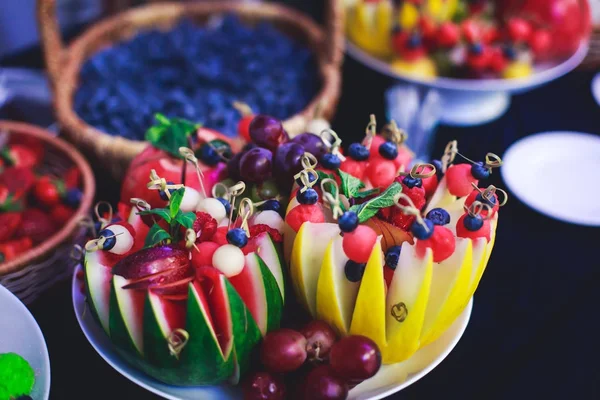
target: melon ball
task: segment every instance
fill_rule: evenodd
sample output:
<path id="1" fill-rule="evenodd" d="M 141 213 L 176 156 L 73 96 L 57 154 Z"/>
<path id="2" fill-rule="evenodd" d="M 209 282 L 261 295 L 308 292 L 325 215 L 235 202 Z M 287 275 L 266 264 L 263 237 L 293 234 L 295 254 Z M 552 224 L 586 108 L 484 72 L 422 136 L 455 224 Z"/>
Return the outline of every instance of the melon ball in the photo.
<path id="1" fill-rule="evenodd" d="M 213 266 L 218 269 L 227 277 L 232 277 L 237 275 L 242 272 L 245 264 L 245 258 L 241 248 L 231 244 L 227 244 L 218 248 L 213 254 L 212 261 Z"/>
<path id="2" fill-rule="evenodd" d="M 219 224 L 227 215 L 225 207 L 218 199 L 214 198 L 206 198 L 199 201 L 196 211 L 205 212 L 212 216 Z"/>

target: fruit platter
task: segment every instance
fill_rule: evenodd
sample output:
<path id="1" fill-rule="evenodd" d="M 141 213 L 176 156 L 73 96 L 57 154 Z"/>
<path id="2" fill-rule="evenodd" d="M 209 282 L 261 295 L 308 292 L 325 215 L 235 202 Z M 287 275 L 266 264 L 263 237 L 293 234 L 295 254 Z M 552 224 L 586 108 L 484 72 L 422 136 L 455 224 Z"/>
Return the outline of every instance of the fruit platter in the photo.
<path id="1" fill-rule="evenodd" d="M 490 121 L 505 113 L 510 103 L 510 95 L 528 91 L 558 78 L 574 69 L 586 57 L 591 26 L 589 5 L 586 0 L 528 0 L 524 1 L 408 0 L 404 1 L 380 0 L 347 0 L 346 32 L 348 53 L 359 62 L 378 72 L 399 80 L 435 90 L 441 95 L 443 107 L 441 122 L 451 125 L 476 125 Z"/>
<path id="2" fill-rule="evenodd" d="M 73 279 L 74 306 L 80 325 L 93 346 L 112 366 L 143 387 L 168 398 L 322 399 L 379 398 L 395 392 L 423 376 L 443 360 L 460 338 L 469 319 L 473 295 L 484 272 L 494 244 L 500 208 L 506 201 L 506 192 L 484 182 L 503 160 L 489 152 L 478 162 L 460 154 L 456 140 L 449 143 L 440 158 L 427 163 L 413 163 L 413 153 L 403 144 L 407 135 L 392 122 L 380 128 L 371 114 L 363 140 L 342 149 L 340 136 L 319 119 L 311 124 L 323 128 L 318 134 L 307 132 L 290 138 L 278 119 L 260 113 L 239 124 L 239 142 L 183 119 L 159 116 L 146 133 L 149 147 L 134 159 L 123 183 L 121 201 L 114 207 L 105 203 L 96 205 L 94 231 L 85 245 L 75 248 L 82 262 Z"/>

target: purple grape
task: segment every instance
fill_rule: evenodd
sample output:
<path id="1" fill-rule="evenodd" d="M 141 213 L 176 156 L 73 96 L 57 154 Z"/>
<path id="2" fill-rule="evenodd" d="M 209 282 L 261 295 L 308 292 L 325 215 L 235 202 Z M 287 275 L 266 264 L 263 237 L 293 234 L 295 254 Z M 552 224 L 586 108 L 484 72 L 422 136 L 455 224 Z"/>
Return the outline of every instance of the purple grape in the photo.
<path id="1" fill-rule="evenodd" d="M 239 152 L 241 153 L 237 153 L 228 161 L 227 168 L 229 178 L 235 181 L 237 181 L 241 180 L 240 167 L 240 163 L 242 156 L 246 153 L 244 152 Z"/>
<path id="2" fill-rule="evenodd" d="M 247 182 L 258 183 L 264 182 L 266 180 L 271 177 L 272 163 L 272 153 L 268 150 L 263 148 L 257 147 L 246 152 L 240 159 L 240 173 L 243 180 Z"/>
<path id="3" fill-rule="evenodd" d="M 249 128 L 250 136 L 253 142 L 260 146 L 268 149 L 272 151 L 276 150 L 278 146 L 286 140 L 286 134 L 280 121 L 273 117 L 265 115 L 257 115 L 251 122 Z"/>
<path id="4" fill-rule="evenodd" d="M 294 137 L 291 141 L 299 144 L 303 146 L 307 152 L 312 154 L 319 160 L 328 150 L 320 136 L 307 132 Z"/>
<path id="5" fill-rule="evenodd" d="M 280 145 L 277 149 L 275 155 L 275 159 L 273 163 L 274 169 L 274 175 L 278 185 L 283 191 L 290 191 L 294 181 L 293 176 L 302 170 L 301 160 L 305 150 L 303 146 L 297 143 L 289 142 Z"/>

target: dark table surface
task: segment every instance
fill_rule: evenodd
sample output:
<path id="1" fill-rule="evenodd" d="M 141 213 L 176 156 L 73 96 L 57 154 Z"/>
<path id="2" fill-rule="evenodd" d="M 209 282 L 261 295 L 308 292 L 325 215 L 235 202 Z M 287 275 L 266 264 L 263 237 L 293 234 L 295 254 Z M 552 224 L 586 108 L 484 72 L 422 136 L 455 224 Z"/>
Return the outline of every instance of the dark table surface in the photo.
<path id="1" fill-rule="evenodd" d="M 600 302 L 600 262 L 598 258 L 600 229 L 575 226 L 550 219 L 534 211 L 513 197 L 502 211 L 494 252 L 475 297 L 473 315 L 463 338 L 444 362 L 423 379 L 393 397 L 399 399 L 428 399 L 437 397 L 451 399 L 600 399 L 600 370 L 597 359 L 600 354 L 600 325 L 596 319 Z M 501 118 L 489 124 L 470 128 L 439 127 L 437 134 L 434 154 L 441 154 L 444 144 L 456 137 L 464 154 L 482 157 L 488 150 L 501 155 L 517 139 L 533 133 L 554 130 L 569 130 L 600 134 L 600 110 L 590 94 L 591 72 L 575 72 L 538 90 L 514 97 L 510 110 Z M 127 380 L 105 363 L 85 339 L 75 319 L 70 294 L 70 281 L 55 286 L 29 307 L 45 335 L 51 359 L 52 373 L 51 399 L 150 399 L 157 398 Z M 383 93 L 391 82 L 349 59 L 345 63 L 342 100 L 333 126 L 348 143 L 362 134 L 369 113 L 376 113 L 380 121 L 385 119 Z M 35 51 L 31 55 L 4 60 L 5 64 L 34 66 L 40 64 Z M 100 177 L 99 198 L 114 198 L 117 185 Z M 557 181 L 556 186 L 576 196 L 586 196 L 586 187 L 572 187 L 568 181 Z M 494 174 L 491 183 L 504 188 L 500 174 Z M 600 185 L 600 179 L 588 184 Z"/>

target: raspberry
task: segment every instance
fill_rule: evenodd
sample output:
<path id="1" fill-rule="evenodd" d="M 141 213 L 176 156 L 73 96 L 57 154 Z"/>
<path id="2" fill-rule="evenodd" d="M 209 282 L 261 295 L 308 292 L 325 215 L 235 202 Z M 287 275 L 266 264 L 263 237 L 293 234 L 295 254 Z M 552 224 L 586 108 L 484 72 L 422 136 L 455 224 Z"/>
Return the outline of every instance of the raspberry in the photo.
<path id="1" fill-rule="evenodd" d="M 401 182 L 404 177 L 398 176 L 395 181 L 402 183 L 402 193 L 406 194 L 412 201 L 414 205 L 418 210 L 422 210 L 426 203 L 425 192 L 425 188 L 416 186 L 410 188 Z M 397 227 L 407 232 L 409 232 L 411 226 L 415 219 L 414 216 L 405 214 L 404 212 L 397 207 L 392 207 L 388 221 Z M 404 201 L 400 199 L 400 205 L 407 206 L 408 204 Z"/>
<path id="2" fill-rule="evenodd" d="M 267 225 L 263 224 L 257 224 L 259 225 L 254 225 L 250 227 L 249 232 L 250 230 L 250 237 L 253 238 L 259 234 L 263 232 L 268 232 L 273 240 L 273 241 L 277 243 L 281 243 L 283 241 L 283 237 L 282 236 L 276 229 L 272 228 Z"/>
<path id="3" fill-rule="evenodd" d="M 195 220 L 192 228 L 196 233 L 201 232 L 197 239 L 196 243 L 204 242 L 205 241 L 210 240 L 217 231 L 218 224 L 216 220 L 209 214 L 205 212 L 196 212 L 196 220 Z"/>

